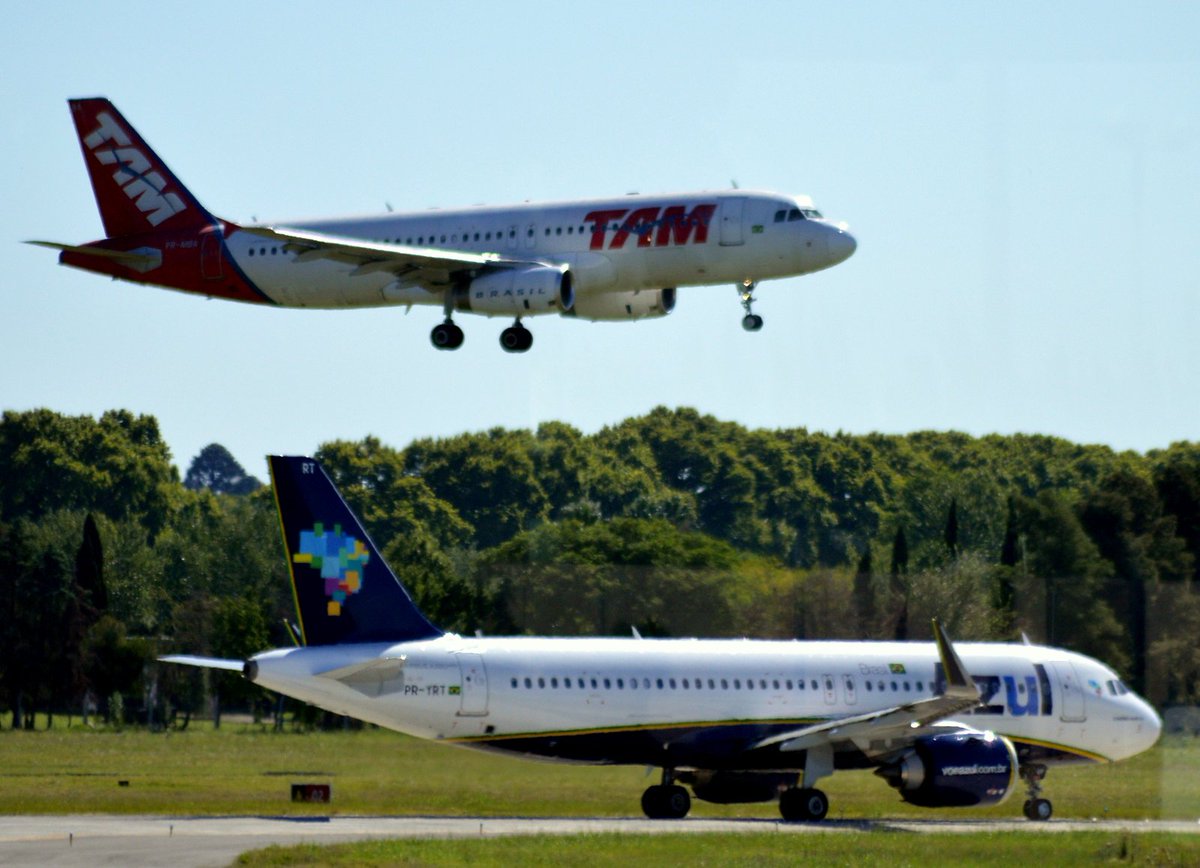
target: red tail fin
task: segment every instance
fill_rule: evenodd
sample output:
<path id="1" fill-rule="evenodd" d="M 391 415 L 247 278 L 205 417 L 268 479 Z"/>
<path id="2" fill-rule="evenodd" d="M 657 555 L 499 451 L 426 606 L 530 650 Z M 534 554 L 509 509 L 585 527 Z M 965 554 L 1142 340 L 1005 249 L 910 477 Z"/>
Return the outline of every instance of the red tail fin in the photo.
<path id="1" fill-rule="evenodd" d="M 107 237 L 142 234 L 160 227 L 175 230 L 200 229 L 216 221 L 174 175 L 109 101 L 103 98 L 69 100 L 69 103 Z"/>

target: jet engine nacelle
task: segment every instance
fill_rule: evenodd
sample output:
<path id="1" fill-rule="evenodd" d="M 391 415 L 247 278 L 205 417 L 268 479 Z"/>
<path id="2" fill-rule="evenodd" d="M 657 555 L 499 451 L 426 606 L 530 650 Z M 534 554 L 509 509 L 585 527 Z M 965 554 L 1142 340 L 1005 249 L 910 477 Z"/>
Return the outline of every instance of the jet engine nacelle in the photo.
<path id="1" fill-rule="evenodd" d="M 474 279 L 458 296 L 457 307 L 462 310 L 487 314 L 522 316 L 570 311 L 574 302 L 573 276 L 567 266 L 531 265 L 523 268 L 506 268 L 489 271 Z"/>
<path id="2" fill-rule="evenodd" d="M 673 288 L 662 289 L 607 293 L 589 293 L 578 298 L 568 315 L 595 321 L 613 321 L 660 317 L 665 316 L 674 309 L 677 291 Z"/>
<path id="3" fill-rule="evenodd" d="M 898 790 L 905 801 L 923 807 L 961 807 L 1000 804 L 1011 791 L 1018 769 L 1018 762 L 1014 747 L 1008 739 L 989 732 L 966 731 L 933 736 L 917 740 L 911 749 L 898 761 L 876 771 Z"/>

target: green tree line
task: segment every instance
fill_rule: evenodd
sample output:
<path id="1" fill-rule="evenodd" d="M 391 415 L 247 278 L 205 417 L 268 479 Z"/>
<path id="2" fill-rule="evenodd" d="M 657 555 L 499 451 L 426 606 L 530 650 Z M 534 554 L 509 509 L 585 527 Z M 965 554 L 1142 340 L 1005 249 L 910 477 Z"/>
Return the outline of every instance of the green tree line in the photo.
<path id="1" fill-rule="evenodd" d="M 958 639 L 1040 640 L 1100 657 L 1159 704 L 1196 702 L 1200 694 L 1200 444 L 1180 443 L 1144 455 L 1038 435 L 974 437 L 952 431 L 889 435 L 751 429 L 685 408 L 659 408 L 588 435 L 557 421 L 529 430 L 494 429 L 390 447 L 375 437 L 322 444 L 316 453 L 422 607 L 442 628 L 471 633 L 625 634 L 823 638 L 928 638 L 928 618 L 937 614 Z M 272 496 L 216 443 L 196 456 L 182 482 L 154 418 L 115 410 L 96 418 L 36 410 L 3 413 L 0 429 L 0 703 L 14 726 L 31 726 L 36 711 L 186 725 L 189 715 L 231 707 L 280 710 L 264 693 L 234 677 L 154 664 L 157 653 L 184 652 L 237 658 L 290 642 L 291 596 Z"/>

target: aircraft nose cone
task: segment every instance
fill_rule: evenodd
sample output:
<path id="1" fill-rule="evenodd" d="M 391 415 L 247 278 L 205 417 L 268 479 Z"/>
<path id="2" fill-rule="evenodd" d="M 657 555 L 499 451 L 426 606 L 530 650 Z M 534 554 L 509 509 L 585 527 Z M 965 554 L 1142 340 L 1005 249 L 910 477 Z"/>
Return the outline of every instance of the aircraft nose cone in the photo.
<path id="1" fill-rule="evenodd" d="M 857 241 L 847 230 L 839 228 L 827 239 L 828 250 L 832 265 L 845 261 L 854 253 L 857 247 Z"/>
<path id="2" fill-rule="evenodd" d="M 1143 727 L 1142 733 L 1145 740 L 1145 745 L 1144 749 L 1148 749 L 1153 746 L 1157 742 L 1162 730 L 1162 719 L 1148 703 L 1144 703 L 1146 707 L 1147 715 L 1147 722 Z"/>

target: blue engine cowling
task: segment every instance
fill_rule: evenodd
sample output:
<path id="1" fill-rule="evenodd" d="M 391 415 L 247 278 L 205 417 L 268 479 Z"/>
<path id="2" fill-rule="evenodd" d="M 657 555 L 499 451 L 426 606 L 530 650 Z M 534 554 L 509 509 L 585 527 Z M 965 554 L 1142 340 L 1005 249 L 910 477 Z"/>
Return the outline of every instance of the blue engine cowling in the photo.
<path id="1" fill-rule="evenodd" d="M 898 790 L 905 801 L 922 807 L 962 807 L 1000 804 L 1012 790 L 1018 771 L 1018 762 L 1014 747 L 1008 739 L 990 732 L 960 731 L 918 739 L 909 751 L 897 761 L 881 768 L 876 771 Z"/>

